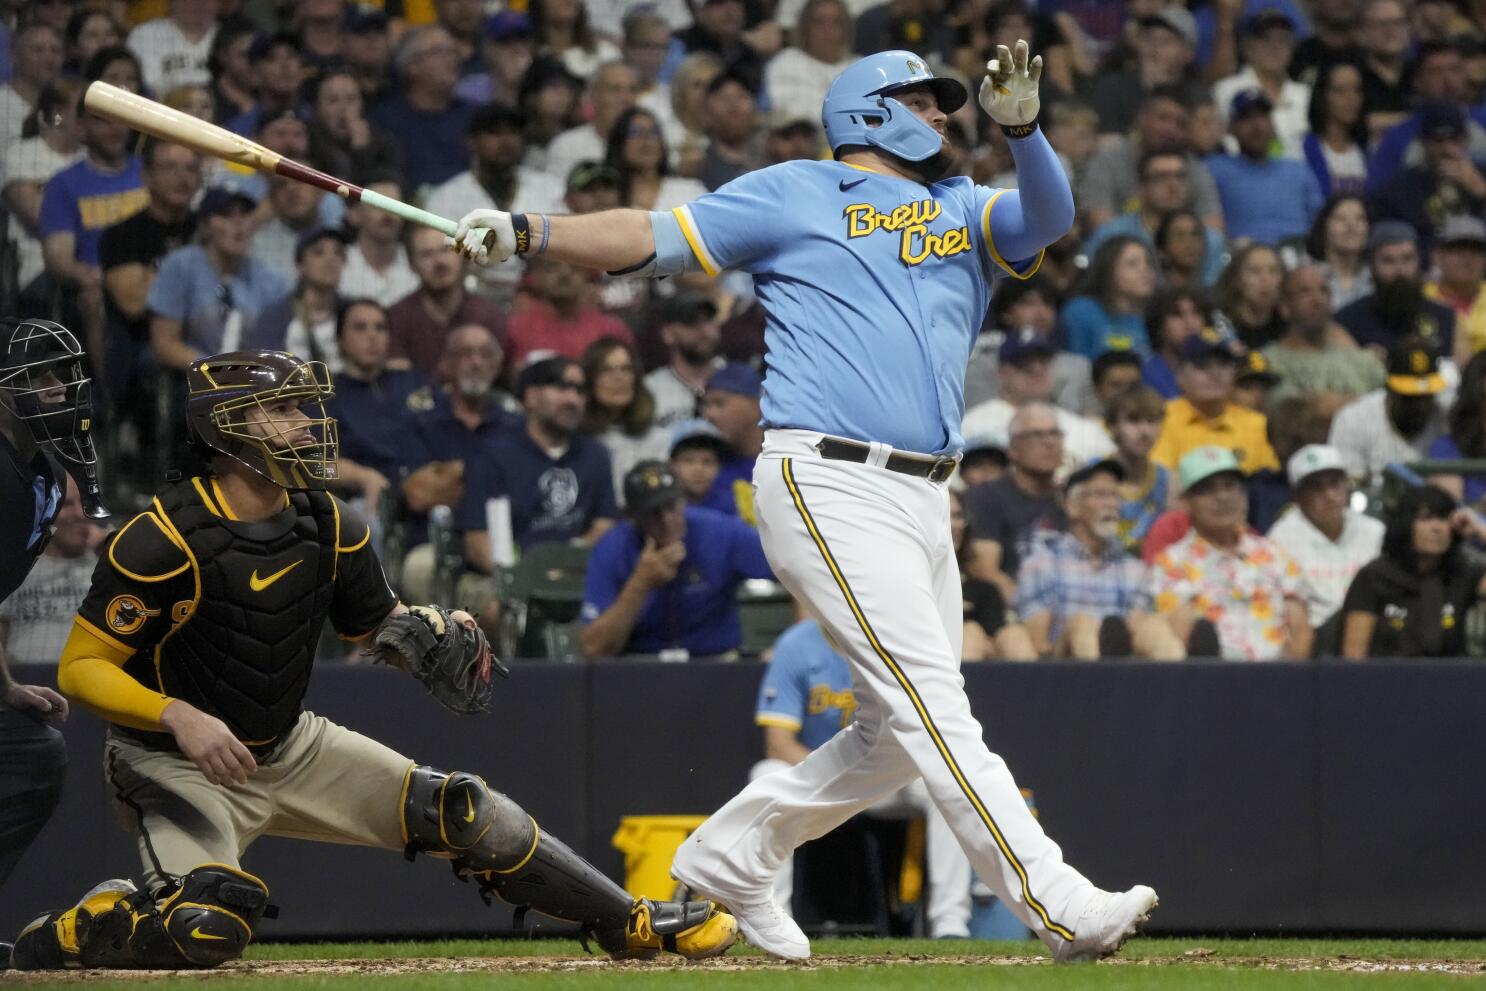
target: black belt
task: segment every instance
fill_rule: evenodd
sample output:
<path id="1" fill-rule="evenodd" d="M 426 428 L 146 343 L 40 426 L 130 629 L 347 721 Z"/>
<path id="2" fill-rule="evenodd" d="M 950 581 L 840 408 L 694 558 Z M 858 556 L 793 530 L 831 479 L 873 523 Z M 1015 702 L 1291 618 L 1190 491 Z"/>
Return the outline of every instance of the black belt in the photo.
<path id="1" fill-rule="evenodd" d="M 932 482 L 943 483 L 951 477 L 957 464 L 956 458 L 933 457 L 895 452 L 890 454 L 884 466 L 888 470 L 912 476 L 925 478 Z M 822 438 L 815 446 L 822 458 L 865 464 L 870 454 L 870 445 L 854 441 L 835 438 Z"/>

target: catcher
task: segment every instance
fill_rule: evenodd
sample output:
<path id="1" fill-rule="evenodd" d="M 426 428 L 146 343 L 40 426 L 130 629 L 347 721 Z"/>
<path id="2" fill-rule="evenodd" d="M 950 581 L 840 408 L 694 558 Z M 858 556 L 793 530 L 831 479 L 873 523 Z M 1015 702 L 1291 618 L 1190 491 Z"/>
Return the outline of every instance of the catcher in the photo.
<path id="1" fill-rule="evenodd" d="M 241 351 L 199 359 L 189 368 L 187 410 L 191 443 L 211 465 L 209 473 L 170 484 L 108 540 L 59 665 L 63 692 L 112 723 L 105 755 L 106 778 L 133 822 L 144 867 L 143 888 L 116 879 L 97 886 L 72 907 L 34 920 L 19 936 L 13 954 L 15 967 L 212 967 L 240 956 L 269 907 L 267 885 L 238 867 L 240 854 L 261 834 L 374 846 L 450 859 L 457 873 L 478 880 L 482 893 L 574 923 L 615 958 L 652 956 L 663 949 L 694 959 L 723 953 L 736 939 L 736 922 L 707 902 L 658 902 L 633 898 L 474 774 L 419 766 L 386 747 L 301 708 L 321 627 L 328 617 L 341 637 L 362 642 L 378 660 L 404 667 L 455 712 L 485 711 L 489 706 L 492 672 L 505 673 L 469 614 L 435 606 L 406 608 L 389 588 L 369 540 L 369 526 L 323 488 L 336 474 L 335 424 L 322 407 L 333 391 L 325 367 L 281 352 Z"/>

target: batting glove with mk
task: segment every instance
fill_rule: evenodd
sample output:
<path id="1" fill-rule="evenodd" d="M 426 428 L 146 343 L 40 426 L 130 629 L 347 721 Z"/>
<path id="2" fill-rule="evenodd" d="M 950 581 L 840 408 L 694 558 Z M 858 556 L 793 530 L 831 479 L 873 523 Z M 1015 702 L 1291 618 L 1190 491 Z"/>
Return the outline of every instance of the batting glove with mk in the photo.
<path id="1" fill-rule="evenodd" d="M 517 241 L 511 213 L 488 209 L 476 209 L 461 217 L 451 245 L 455 251 L 481 265 L 504 262 L 517 252 Z"/>
<path id="2" fill-rule="evenodd" d="M 987 63 L 987 77 L 982 81 L 978 95 L 979 102 L 984 111 L 1012 137 L 1025 136 L 1019 132 L 1031 133 L 1041 106 L 1038 89 L 1043 63 L 1041 55 L 1029 59 L 1029 48 L 1026 40 L 1017 40 L 1014 53 L 1003 45 L 997 45 L 997 57 Z"/>

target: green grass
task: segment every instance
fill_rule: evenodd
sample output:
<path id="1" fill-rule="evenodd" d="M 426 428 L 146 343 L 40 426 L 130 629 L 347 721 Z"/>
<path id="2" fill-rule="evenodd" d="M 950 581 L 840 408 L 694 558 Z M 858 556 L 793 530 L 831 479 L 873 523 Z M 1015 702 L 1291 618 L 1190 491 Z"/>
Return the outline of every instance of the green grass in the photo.
<path id="1" fill-rule="evenodd" d="M 365 943 L 261 944 L 249 949 L 249 966 L 271 971 L 240 970 L 149 979 L 174 986 L 226 981 L 237 991 L 353 991 L 365 987 L 378 991 L 524 991 L 626 991 L 651 988 L 661 991 L 959 991 L 1045 991 L 1229 991 L 1299 991 L 1350 988 L 1377 989 L 1463 988 L 1486 983 L 1486 941 L 1402 940 L 1142 939 L 1128 945 L 1117 962 L 1069 967 L 1050 967 L 1037 944 L 1027 942 L 825 939 L 813 943 L 817 964 L 792 967 L 768 961 L 751 948 L 735 949 L 739 969 L 683 965 L 605 964 L 567 940 L 522 940 Z M 83 982 L 89 991 L 140 991 L 141 978 L 45 979 L 9 975 L 17 989 L 74 988 Z M 1345 961 L 1401 962 L 1471 962 L 1477 965 L 1455 968 L 1476 973 L 1338 971 Z M 350 972 L 287 972 L 304 961 L 353 961 Z M 395 960 L 454 961 L 447 972 L 396 964 Z M 484 969 L 480 958 L 528 958 L 523 961 L 494 962 Z M 375 973 L 376 961 L 389 961 L 394 973 Z"/>

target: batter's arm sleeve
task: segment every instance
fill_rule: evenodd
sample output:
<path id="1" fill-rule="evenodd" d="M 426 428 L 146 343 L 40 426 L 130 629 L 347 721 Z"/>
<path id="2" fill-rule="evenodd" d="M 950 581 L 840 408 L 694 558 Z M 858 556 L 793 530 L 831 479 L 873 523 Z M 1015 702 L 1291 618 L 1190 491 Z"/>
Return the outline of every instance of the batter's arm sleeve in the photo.
<path id="1" fill-rule="evenodd" d="M 353 640 L 359 639 L 375 631 L 397 604 L 397 598 L 388 584 L 375 549 L 371 545 L 371 531 L 368 523 L 341 500 L 332 496 L 335 504 L 337 524 L 337 546 L 334 570 L 334 592 L 329 617 L 338 634 L 343 638 Z"/>
<path id="2" fill-rule="evenodd" d="M 995 264 L 1017 277 L 1026 278 L 1035 272 L 1039 252 L 1071 230 L 1074 218 L 1074 202 L 1068 179 L 1054 151 L 1040 130 L 1025 138 L 1009 140 L 1016 166 L 1018 188 L 1014 190 L 980 190 L 985 200 L 981 210 L 981 226 L 987 248 Z"/>

